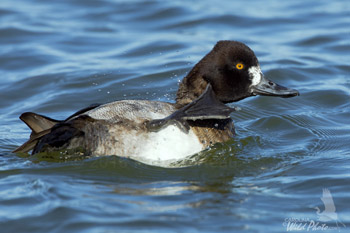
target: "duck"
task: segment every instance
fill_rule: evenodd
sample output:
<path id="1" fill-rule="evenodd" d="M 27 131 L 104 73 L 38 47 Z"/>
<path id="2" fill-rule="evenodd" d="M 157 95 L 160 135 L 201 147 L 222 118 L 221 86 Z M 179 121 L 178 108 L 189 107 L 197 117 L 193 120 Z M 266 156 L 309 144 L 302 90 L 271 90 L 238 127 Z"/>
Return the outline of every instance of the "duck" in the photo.
<path id="1" fill-rule="evenodd" d="M 211 51 L 202 58 L 188 73 L 180 83 L 176 96 L 175 103 L 146 100 L 122 100 L 101 104 L 94 104 L 80 110 L 63 120 L 57 120 L 32 112 L 25 112 L 19 118 L 32 130 L 29 140 L 12 152 L 17 153 L 27 153 L 31 151 L 32 155 L 39 153 L 49 153 L 78 154 L 89 157 L 114 155 L 131 159 L 150 165 L 162 166 L 167 167 L 175 161 L 183 160 L 204 150 L 218 143 L 224 143 L 231 139 L 235 136 L 235 129 L 231 114 L 238 109 L 226 105 L 256 95 L 288 98 L 300 95 L 298 91 L 280 85 L 268 79 L 263 75 L 257 58 L 253 51 L 248 46 L 241 42 L 229 40 L 223 40 L 216 43 Z"/>

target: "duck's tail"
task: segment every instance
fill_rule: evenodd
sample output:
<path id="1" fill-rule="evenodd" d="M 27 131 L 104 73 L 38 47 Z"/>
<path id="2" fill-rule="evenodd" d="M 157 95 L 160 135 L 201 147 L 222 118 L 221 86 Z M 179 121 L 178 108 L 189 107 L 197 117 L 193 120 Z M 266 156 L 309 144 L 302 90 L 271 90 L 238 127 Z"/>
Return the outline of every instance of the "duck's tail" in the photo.
<path id="1" fill-rule="evenodd" d="M 45 116 L 30 112 L 27 112 L 22 114 L 19 118 L 32 130 L 32 132 L 28 141 L 27 141 L 22 145 L 13 151 L 13 153 L 20 153 L 18 152 L 26 153 L 33 149 L 34 149 L 35 146 L 38 140 L 43 136 L 49 133 L 50 133 L 52 127 L 62 121 L 55 120 Z"/>

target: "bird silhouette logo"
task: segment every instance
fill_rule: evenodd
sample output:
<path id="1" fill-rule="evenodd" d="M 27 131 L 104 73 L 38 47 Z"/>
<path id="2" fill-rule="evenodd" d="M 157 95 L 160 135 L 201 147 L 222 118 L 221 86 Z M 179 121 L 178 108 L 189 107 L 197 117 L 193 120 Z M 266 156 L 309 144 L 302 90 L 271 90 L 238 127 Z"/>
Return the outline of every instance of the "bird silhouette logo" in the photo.
<path id="1" fill-rule="evenodd" d="M 324 222 L 326 222 L 335 221 L 336 223 L 337 228 L 339 228 L 338 223 L 342 225 L 344 228 L 346 227 L 344 223 L 342 223 L 338 217 L 338 215 L 336 212 L 336 208 L 334 203 L 333 198 L 329 189 L 325 188 L 324 187 L 322 197 L 319 199 L 321 199 L 323 203 L 325 208 L 323 212 L 320 211 L 319 207 L 315 207 L 316 211 L 316 213 L 318 216 L 318 220 Z"/>

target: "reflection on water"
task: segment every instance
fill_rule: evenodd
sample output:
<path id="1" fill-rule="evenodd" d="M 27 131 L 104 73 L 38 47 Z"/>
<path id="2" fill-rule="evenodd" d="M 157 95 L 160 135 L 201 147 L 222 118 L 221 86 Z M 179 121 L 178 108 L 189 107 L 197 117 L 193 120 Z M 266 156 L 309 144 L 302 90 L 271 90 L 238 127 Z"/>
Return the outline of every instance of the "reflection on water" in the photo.
<path id="1" fill-rule="evenodd" d="M 349 164 L 350 74 L 349 15 L 350 5 L 345 1 L 264 1 L 221 1 L 214 4 L 209 1 L 82 1 L 18 1 L 2 0 L 0 6 L 0 120 L 0 226 L 3 232 L 74 232 L 78 231 L 101 232 L 146 231 L 177 232 L 284 232 L 286 219 L 307 218 L 318 222 L 314 207 L 323 205 L 320 200 L 323 188 L 327 188 L 332 194 L 339 219 L 346 225 L 345 231 L 350 225 L 348 192 Z M 17 117 L 22 113 L 30 110 L 57 119 L 63 119 L 77 110 L 92 104 L 124 99 L 146 99 L 174 102 L 178 83 L 195 63 L 205 55 L 217 41 L 222 39 L 238 40 L 248 44 L 257 54 L 263 72 L 269 79 L 300 91 L 301 96 L 290 99 L 256 97 L 233 103 L 242 110 L 232 113 L 238 136 L 224 144 L 219 144 L 176 165 L 181 167 L 167 169 L 145 165 L 134 161 L 113 156 L 98 158 L 59 158 L 63 155 L 15 155 L 10 152 L 26 140 L 30 134 L 29 130 Z M 335 222 L 326 222 L 330 226 L 335 226 Z"/>

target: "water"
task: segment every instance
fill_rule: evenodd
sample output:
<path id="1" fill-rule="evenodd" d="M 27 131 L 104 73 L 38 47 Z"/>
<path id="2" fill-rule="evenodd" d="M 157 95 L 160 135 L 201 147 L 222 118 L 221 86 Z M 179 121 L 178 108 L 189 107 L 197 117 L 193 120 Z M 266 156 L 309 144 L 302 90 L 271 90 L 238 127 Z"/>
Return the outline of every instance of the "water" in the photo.
<path id="1" fill-rule="evenodd" d="M 187 1 L 145 1 L 79 0 L 67 1 L 1 0 L 0 7 L 0 180 L 0 232 L 277 232 L 291 230 L 292 223 L 312 224 L 318 222 L 326 225 L 329 229 L 317 229 L 323 232 L 345 232 L 350 230 L 350 171 L 350 3 L 346 1 L 311 0 L 307 1 Z M 75 161 L 58 161 L 47 158 L 14 155 L 10 152 L 27 139 L 31 131 L 17 118 L 22 112 L 31 111 L 62 119 L 79 109 L 91 104 L 123 99 L 143 99 L 173 101 L 178 83 L 195 63 L 208 52 L 217 41 L 225 39 L 238 40 L 247 44 L 256 52 L 265 75 L 276 82 L 300 90 L 301 96 L 289 99 L 254 97 L 236 103 L 242 110 L 232 114 L 237 130 L 237 138 L 197 155 L 193 159 L 203 163 L 182 168 L 169 169 L 149 166 L 133 161 L 112 156 Z M 315 207 L 325 208 L 320 198 L 324 188 L 330 189 L 339 219 L 346 227 L 340 224 L 337 231 L 335 221 L 325 222 L 318 220 Z"/>

